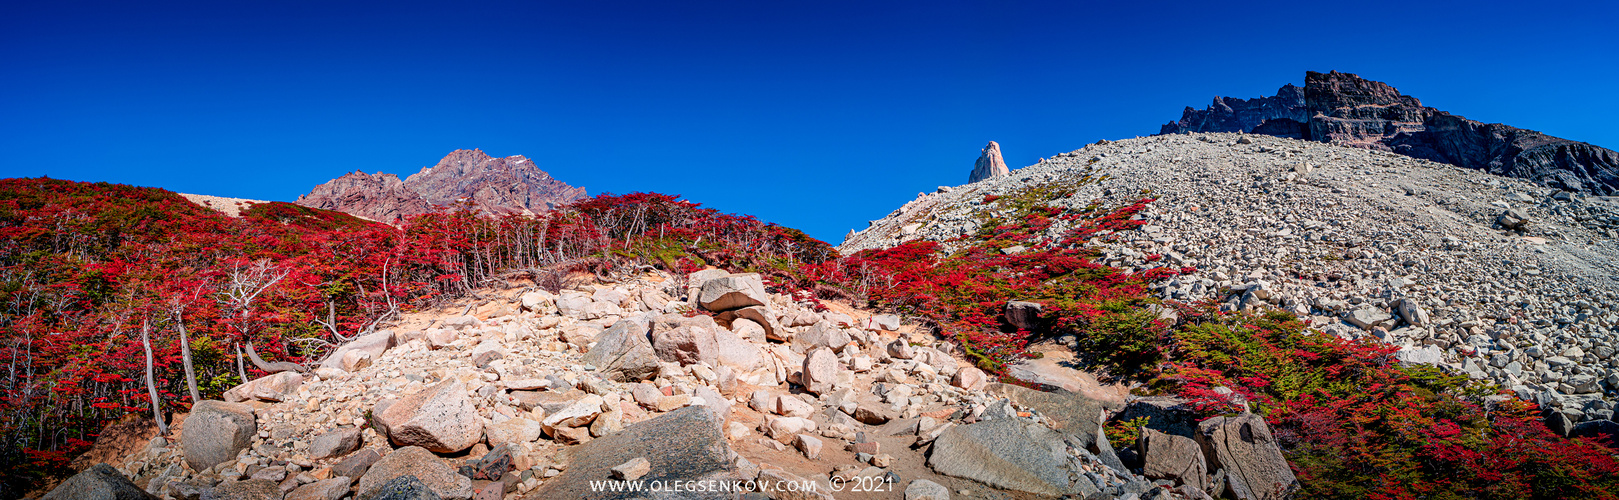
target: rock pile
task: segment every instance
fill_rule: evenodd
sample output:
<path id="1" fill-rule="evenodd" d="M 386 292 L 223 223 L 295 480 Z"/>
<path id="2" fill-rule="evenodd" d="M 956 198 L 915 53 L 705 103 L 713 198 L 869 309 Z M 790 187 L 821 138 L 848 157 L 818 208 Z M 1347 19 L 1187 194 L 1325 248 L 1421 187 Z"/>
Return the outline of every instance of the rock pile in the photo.
<path id="1" fill-rule="evenodd" d="M 1492 382 L 1554 410 L 1568 433 L 1598 433 L 1612 426 L 1619 380 L 1619 200 L 1548 189 L 1524 181 L 1383 152 L 1258 135 L 1200 134 L 1104 141 L 1046 159 L 1006 177 L 925 195 L 845 240 L 844 253 L 920 238 L 941 241 L 977 231 L 979 212 L 998 209 L 985 196 L 1017 197 L 1047 185 L 1074 189 L 1074 195 L 1047 203 L 1080 209 L 1096 201 L 1118 207 L 1146 197 L 1156 198 L 1141 215 L 1144 227 L 1104 238 L 1102 262 L 1136 270 L 1159 266 L 1195 266 L 1199 272 L 1165 282 L 1156 290 L 1162 297 L 1187 301 L 1215 298 L 1231 309 L 1266 307 L 1292 311 L 1320 330 L 1351 338 L 1372 337 L 1402 347 L 1401 361 L 1434 364 Z"/>
<path id="2" fill-rule="evenodd" d="M 946 344 L 890 316 L 768 292 L 759 275 L 707 270 L 678 279 L 655 272 L 628 284 L 583 285 L 554 294 L 533 288 L 494 292 L 469 315 L 411 313 L 392 329 L 371 333 L 337 349 L 310 374 L 275 374 L 231 390 L 234 402 L 200 402 L 171 438 L 160 437 L 114 466 L 89 470 L 68 485 L 141 490 L 163 498 L 371 499 L 376 498 L 733 498 L 734 492 L 689 490 L 642 493 L 603 491 L 605 482 L 638 482 L 645 487 L 737 486 L 773 498 L 830 498 L 861 484 L 876 498 L 941 498 L 1006 491 L 1035 495 L 1092 498 L 1200 498 L 1218 492 L 1211 478 L 1194 479 L 1190 488 L 1133 474 L 1099 432 L 1105 415 L 1125 407 L 1121 393 L 1104 388 L 1087 375 L 1055 364 L 1021 366 L 1022 373 L 1066 385 L 1052 393 L 993 383 Z"/>

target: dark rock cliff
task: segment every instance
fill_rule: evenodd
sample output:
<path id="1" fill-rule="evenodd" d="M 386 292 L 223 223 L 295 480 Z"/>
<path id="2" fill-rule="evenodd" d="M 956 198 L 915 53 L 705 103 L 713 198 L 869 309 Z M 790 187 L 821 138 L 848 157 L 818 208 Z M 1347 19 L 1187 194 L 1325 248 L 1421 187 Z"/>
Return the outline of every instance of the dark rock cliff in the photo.
<path id="1" fill-rule="evenodd" d="M 1186 107 L 1180 120 L 1162 125 L 1160 134 L 1191 132 L 1250 132 L 1268 120 L 1285 119 L 1301 122 L 1306 121 L 1304 89 L 1288 83 L 1280 88 L 1275 96 L 1247 99 L 1215 97 L 1209 107 L 1201 110 Z"/>
<path id="2" fill-rule="evenodd" d="M 1310 71 L 1302 89 L 1302 108 L 1296 115 L 1268 114 L 1264 110 L 1281 109 L 1276 102 L 1290 99 L 1289 85 L 1278 96 L 1245 100 L 1217 98 L 1207 110 L 1187 109 L 1180 121 L 1163 126 L 1161 133 L 1240 131 L 1311 140 L 1387 151 L 1512 177 L 1530 179 L 1545 186 L 1600 195 L 1619 195 L 1619 153 L 1600 147 L 1501 124 L 1487 124 L 1421 105 L 1419 99 L 1399 93 L 1394 87 L 1347 73 Z"/>

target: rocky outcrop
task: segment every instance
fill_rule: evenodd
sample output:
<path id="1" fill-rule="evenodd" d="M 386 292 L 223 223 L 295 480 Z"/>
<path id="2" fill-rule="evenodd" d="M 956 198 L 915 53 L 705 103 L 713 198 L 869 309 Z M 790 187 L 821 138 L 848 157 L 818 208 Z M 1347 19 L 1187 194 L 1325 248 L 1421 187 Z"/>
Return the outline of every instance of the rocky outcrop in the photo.
<path id="1" fill-rule="evenodd" d="M 969 177 L 968 183 L 974 183 L 988 179 L 1009 175 L 1009 169 L 1004 161 L 998 144 L 991 140 L 982 150 Z"/>
<path id="2" fill-rule="evenodd" d="M 1286 107 L 1277 100 L 1292 102 L 1295 87 L 1286 86 L 1278 96 L 1245 100 L 1215 98 L 1215 103 L 1205 110 L 1186 109 L 1181 120 L 1163 126 L 1160 133 L 1249 132 L 1385 151 L 1528 180 L 1550 188 L 1608 196 L 1619 194 L 1619 153 L 1609 149 L 1501 124 L 1483 123 L 1423 105 L 1417 98 L 1404 95 L 1386 83 L 1368 80 L 1347 72 L 1306 72 L 1306 82 L 1297 102 L 1303 106 L 1286 113 L 1269 113 Z"/>
<path id="3" fill-rule="evenodd" d="M 1216 96 L 1207 108 L 1199 110 L 1189 106 L 1184 109 L 1180 120 L 1168 123 L 1161 127 L 1160 134 L 1199 132 L 1254 132 L 1256 128 L 1269 121 L 1301 123 L 1307 121 L 1304 88 L 1288 84 L 1280 88 L 1275 96 L 1246 99 L 1222 97 Z"/>
<path id="4" fill-rule="evenodd" d="M 431 211 L 436 207 L 466 201 L 480 211 L 493 214 L 538 213 L 559 205 L 586 197 L 585 189 L 568 185 L 538 168 L 533 161 L 519 155 L 501 158 L 491 157 L 480 150 L 455 150 L 434 165 L 402 180 L 394 174 L 353 172 L 316 187 L 297 201 L 300 205 L 343 212 L 387 223 L 394 223 L 406 217 Z"/>

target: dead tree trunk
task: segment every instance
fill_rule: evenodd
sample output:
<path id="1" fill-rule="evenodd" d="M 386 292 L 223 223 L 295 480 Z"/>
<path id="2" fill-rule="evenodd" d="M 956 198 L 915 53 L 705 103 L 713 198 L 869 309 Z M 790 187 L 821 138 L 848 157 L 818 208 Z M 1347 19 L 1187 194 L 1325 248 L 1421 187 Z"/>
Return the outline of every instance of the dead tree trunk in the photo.
<path id="1" fill-rule="evenodd" d="M 149 394 L 153 416 L 161 435 L 169 435 L 168 429 L 160 409 L 160 401 L 158 393 L 155 387 L 154 364 L 154 358 L 150 340 L 149 323 L 143 319 L 141 336 L 145 355 L 145 376 Z"/>
<path id="2" fill-rule="evenodd" d="M 307 368 L 299 364 L 288 362 L 279 362 L 269 363 L 264 361 L 256 352 L 251 342 L 244 341 L 247 353 L 249 358 L 256 367 L 261 370 L 272 374 L 285 371 L 307 372 Z"/>
<path id="3" fill-rule="evenodd" d="M 180 336 L 182 351 L 182 358 L 188 387 L 190 396 L 194 404 L 201 400 L 195 376 L 191 350 L 188 338 L 188 333 L 183 324 L 183 317 L 181 313 L 176 313 L 174 317 Z"/>
<path id="4" fill-rule="evenodd" d="M 243 354 L 239 344 L 232 344 L 236 354 L 236 366 L 238 369 L 239 377 L 242 383 L 248 382 L 243 361 Z"/>

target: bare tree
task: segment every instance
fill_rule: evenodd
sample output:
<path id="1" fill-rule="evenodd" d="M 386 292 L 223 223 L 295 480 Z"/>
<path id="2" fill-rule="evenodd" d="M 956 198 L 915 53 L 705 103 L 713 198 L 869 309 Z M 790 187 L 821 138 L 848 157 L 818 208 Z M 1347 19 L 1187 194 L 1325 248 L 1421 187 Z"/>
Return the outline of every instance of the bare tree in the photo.
<path id="1" fill-rule="evenodd" d="M 233 265 L 224 289 L 220 294 L 221 299 L 231 311 L 235 319 L 232 323 L 238 334 L 239 344 L 245 345 L 248 356 L 258 369 L 271 373 L 286 371 L 308 371 L 301 365 L 288 362 L 266 363 L 257 353 L 249 338 L 250 328 L 248 322 L 252 315 L 253 304 L 260 295 L 290 274 L 290 270 L 277 268 L 269 259 L 262 259 L 244 267 L 240 263 Z M 245 372 L 243 378 L 246 383 Z"/>
<path id="2" fill-rule="evenodd" d="M 175 296 L 169 300 L 169 314 L 180 335 L 182 359 L 189 393 L 193 403 L 199 402 L 201 400 L 196 379 L 192 351 L 189 341 L 189 335 L 184 322 L 184 312 L 189 296 Z M 198 295 L 204 285 L 199 285 L 193 292 L 192 296 Z"/>
<path id="3" fill-rule="evenodd" d="M 147 321 L 143 320 L 142 324 L 141 337 L 145 355 L 145 376 L 148 389 L 153 417 L 162 435 L 167 435 L 169 432 L 160 409 L 161 401 L 155 387 L 154 364 L 154 358 L 150 340 L 150 327 Z"/>

